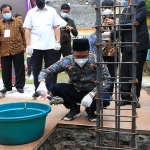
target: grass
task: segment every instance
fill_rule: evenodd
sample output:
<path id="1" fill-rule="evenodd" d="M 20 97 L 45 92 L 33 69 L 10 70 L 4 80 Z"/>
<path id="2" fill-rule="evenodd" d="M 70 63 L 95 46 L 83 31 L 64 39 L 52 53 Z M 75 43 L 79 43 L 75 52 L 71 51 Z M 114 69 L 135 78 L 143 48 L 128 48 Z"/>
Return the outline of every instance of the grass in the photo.
<path id="1" fill-rule="evenodd" d="M 67 83 L 68 79 L 69 79 L 68 76 L 65 72 L 61 72 L 63 73 L 58 74 L 57 83 Z M 26 82 L 24 83 L 29 84 L 33 84 L 33 80 L 26 79 Z M 0 69 L 0 80 L 2 78 L 1 71 Z"/>
<path id="2" fill-rule="evenodd" d="M 59 74 L 58 73 L 57 83 L 67 83 L 69 78 L 68 79 L 68 75 L 64 72 L 63 72 Z M 33 80 L 30 80 L 26 79 L 26 84 L 33 84 Z"/>

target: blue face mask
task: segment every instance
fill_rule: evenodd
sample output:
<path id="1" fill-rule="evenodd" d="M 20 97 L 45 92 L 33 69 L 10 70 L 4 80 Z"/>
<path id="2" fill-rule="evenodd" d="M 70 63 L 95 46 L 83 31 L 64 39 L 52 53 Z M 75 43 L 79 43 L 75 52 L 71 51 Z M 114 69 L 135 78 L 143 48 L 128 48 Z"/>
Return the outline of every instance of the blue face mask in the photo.
<path id="1" fill-rule="evenodd" d="M 121 0 L 121 5 L 124 6 L 128 6 L 128 1 L 124 0 Z"/>
<path id="2" fill-rule="evenodd" d="M 4 19 L 7 20 L 11 19 L 12 15 L 11 13 L 4 13 L 3 16 Z"/>
<path id="3" fill-rule="evenodd" d="M 65 13 L 61 12 L 61 17 L 64 18 L 68 18 L 69 17 L 68 13 Z"/>

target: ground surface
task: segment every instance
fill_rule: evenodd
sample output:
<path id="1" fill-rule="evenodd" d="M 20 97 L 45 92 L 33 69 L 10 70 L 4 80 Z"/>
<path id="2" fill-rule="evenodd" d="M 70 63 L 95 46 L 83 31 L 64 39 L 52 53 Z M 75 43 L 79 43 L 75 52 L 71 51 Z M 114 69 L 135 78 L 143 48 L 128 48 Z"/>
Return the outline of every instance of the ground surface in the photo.
<path id="1" fill-rule="evenodd" d="M 71 129 L 57 128 L 52 134 L 43 144 L 38 150 L 95 150 L 94 147 L 95 142 L 96 134 L 94 130 L 83 129 Z M 141 135 L 137 135 L 137 138 L 138 150 L 150 150 L 150 136 Z M 108 134 L 103 136 L 105 142 L 103 143 L 105 144 L 109 143 L 110 146 L 110 142 L 113 146 L 115 143 L 115 137 L 112 135 Z M 120 143 L 121 145 L 126 147 L 130 145 L 130 137 L 125 135 L 120 137 Z"/>
<path id="2" fill-rule="evenodd" d="M 57 128 L 52 134 L 42 145 L 38 150 L 95 150 L 94 147 L 95 142 L 96 138 L 96 134 L 93 130 L 83 129 L 71 129 Z M 150 136 L 141 135 L 137 135 L 137 140 L 138 150 L 150 150 Z M 122 136 L 120 140 L 120 144 L 125 145 L 129 146 L 130 144 L 130 137 L 128 136 Z M 103 137 L 105 138 L 105 144 L 109 143 L 110 146 L 110 143 L 115 144 L 115 139 L 113 136 L 107 135 Z M 150 96 L 150 86 L 146 86 L 141 88 L 144 90 L 146 90 L 146 91 Z"/>
<path id="3" fill-rule="evenodd" d="M 145 86 L 147 87 L 142 87 L 143 91 L 144 89 L 150 96 L 150 86 Z"/>

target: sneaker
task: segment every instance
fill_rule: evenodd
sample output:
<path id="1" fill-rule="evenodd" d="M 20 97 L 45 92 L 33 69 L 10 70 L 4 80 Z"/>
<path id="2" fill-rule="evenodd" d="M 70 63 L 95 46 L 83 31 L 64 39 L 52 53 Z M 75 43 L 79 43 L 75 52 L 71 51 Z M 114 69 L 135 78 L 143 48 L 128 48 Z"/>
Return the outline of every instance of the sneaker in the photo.
<path id="1" fill-rule="evenodd" d="M 36 91 L 32 96 L 34 98 L 36 98 L 40 96 Z"/>
<path id="2" fill-rule="evenodd" d="M 136 108 L 140 108 L 141 106 L 139 102 L 136 102 Z"/>
<path id="3" fill-rule="evenodd" d="M 73 119 L 81 116 L 80 110 L 80 106 L 78 104 L 77 106 L 70 109 L 69 113 L 67 113 L 63 119 L 64 120 L 68 121 L 73 120 Z"/>
<path id="4" fill-rule="evenodd" d="M 131 102 L 121 101 L 120 102 L 118 105 L 119 106 L 132 105 L 132 103 Z M 136 108 L 140 108 L 141 106 L 139 102 L 136 102 Z"/>
<path id="5" fill-rule="evenodd" d="M 96 115 L 95 115 L 93 110 L 90 109 L 92 108 L 87 107 L 85 110 L 85 116 L 87 116 L 89 121 L 94 122 L 96 122 Z"/>

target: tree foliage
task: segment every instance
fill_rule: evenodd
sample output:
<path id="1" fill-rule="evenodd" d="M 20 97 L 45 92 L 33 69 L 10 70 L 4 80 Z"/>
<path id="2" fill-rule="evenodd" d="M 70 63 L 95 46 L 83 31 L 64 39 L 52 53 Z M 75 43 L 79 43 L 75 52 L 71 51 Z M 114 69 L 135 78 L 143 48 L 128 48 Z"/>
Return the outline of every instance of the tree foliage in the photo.
<path id="1" fill-rule="evenodd" d="M 146 0 L 146 8 L 149 9 L 150 9 L 150 0 Z"/>

